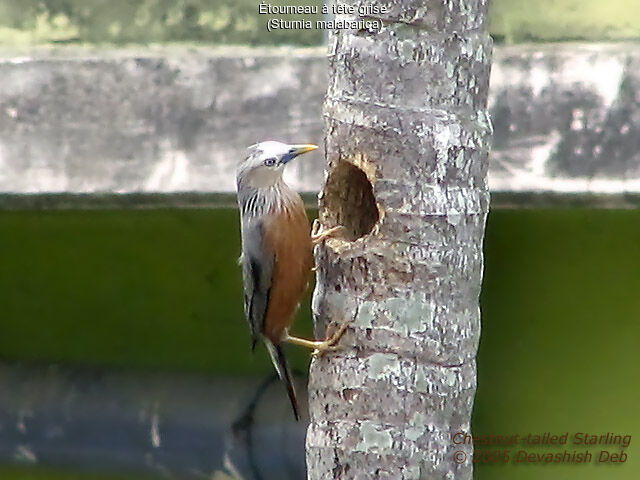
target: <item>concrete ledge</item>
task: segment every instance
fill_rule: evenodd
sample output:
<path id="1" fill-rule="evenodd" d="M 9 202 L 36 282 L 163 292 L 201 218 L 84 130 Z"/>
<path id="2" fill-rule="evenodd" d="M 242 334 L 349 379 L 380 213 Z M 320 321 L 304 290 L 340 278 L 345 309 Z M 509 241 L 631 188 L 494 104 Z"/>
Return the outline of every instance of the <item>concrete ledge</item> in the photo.
<path id="1" fill-rule="evenodd" d="M 9 194 L 69 193 L 74 194 L 192 193 L 234 192 L 235 166 L 247 145 L 271 138 L 294 142 L 322 142 L 322 102 L 327 83 L 325 48 L 157 48 L 143 49 L 103 49 L 57 48 L 0 52 L 0 191 Z M 494 192 L 547 192 L 601 195 L 640 193 L 640 47 L 636 43 L 611 44 L 555 44 L 506 47 L 496 47 L 491 86 L 490 107 L 495 127 L 495 141 L 490 170 L 490 185 Z M 319 190 L 323 177 L 322 154 L 314 154 L 292 166 L 287 178 L 297 190 L 312 192 Z M 155 199 L 189 205 L 192 199 L 179 197 L 129 197 L 124 206 L 133 198 L 153 204 Z M 36 202 L 28 197 L 5 197 L 4 206 L 17 202 Z"/>
<path id="2" fill-rule="evenodd" d="M 0 194 L 0 211 L 43 210 L 63 210 L 142 209 L 187 208 L 191 209 L 208 208 L 226 208 L 235 209 L 237 206 L 235 193 L 178 192 L 176 193 L 130 193 L 126 194 L 108 193 L 88 193 Z M 547 208 L 558 207 L 612 209 L 633 209 L 640 208 L 640 193 L 605 194 L 589 193 L 569 193 L 524 191 L 516 192 L 499 192 L 491 193 L 491 208 Z M 307 209 L 317 209 L 317 195 L 313 193 L 301 193 Z"/>
<path id="3" fill-rule="evenodd" d="M 12 194 L 0 193 L 0 210 L 56 210 L 79 209 L 87 210 L 102 209 L 159 208 L 237 208 L 237 201 L 235 193 L 178 192 L 173 193 L 53 193 L 31 194 Z M 308 208 L 317 208 L 317 195 L 313 193 L 301 193 L 303 200 Z"/>

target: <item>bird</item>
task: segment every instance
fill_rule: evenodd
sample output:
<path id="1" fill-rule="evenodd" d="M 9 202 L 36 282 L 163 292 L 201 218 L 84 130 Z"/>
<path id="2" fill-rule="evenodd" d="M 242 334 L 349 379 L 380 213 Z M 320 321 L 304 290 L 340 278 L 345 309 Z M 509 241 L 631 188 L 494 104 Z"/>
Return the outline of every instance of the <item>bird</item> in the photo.
<path id="1" fill-rule="evenodd" d="M 313 245 L 335 235 L 340 230 L 340 226 L 312 233 L 301 196 L 285 183 L 282 176 L 285 166 L 294 158 L 319 148 L 312 144 L 287 144 L 277 141 L 264 141 L 249 147 L 245 157 L 239 164 L 236 172 L 238 205 L 240 213 L 241 253 L 239 261 L 242 271 L 245 315 L 250 327 L 253 351 L 259 338 L 264 342 L 278 376 L 285 383 L 295 418 L 300 419 L 298 403 L 292 377 L 281 344 L 287 342 L 313 349 L 315 355 L 337 349 L 336 345 L 346 328 L 345 321 L 330 338 L 320 341 L 309 340 L 289 335 L 289 330 L 309 282 L 314 264 Z"/>

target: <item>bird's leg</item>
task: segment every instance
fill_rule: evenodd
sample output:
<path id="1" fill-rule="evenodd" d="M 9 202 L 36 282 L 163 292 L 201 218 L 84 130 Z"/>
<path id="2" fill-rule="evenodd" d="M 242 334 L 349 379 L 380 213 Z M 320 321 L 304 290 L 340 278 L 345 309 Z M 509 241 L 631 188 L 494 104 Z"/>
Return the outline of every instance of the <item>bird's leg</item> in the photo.
<path id="1" fill-rule="evenodd" d="M 320 224 L 316 221 L 318 220 L 314 220 L 314 228 L 312 230 L 311 239 L 312 245 L 316 245 L 320 243 L 324 240 L 335 236 L 334 234 L 339 231 L 344 230 L 344 226 L 339 226 L 333 227 L 325 231 L 319 233 L 315 233 L 318 229 L 315 228 L 315 226 Z M 313 272 L 317 271 L 317 267 L 314 265 L 311 270 Z"/>
<path id="2" fill-rule="evenodd" d="M 328 351 L 334 351 L 338 349 L 337 343 L 343 335 L 348 327 L 349 321 L 342 323 L 339 329 L 328 338 L 322 341 L 314 341 L 292 336 L 290 336 L 286 331 L 284 338 L 281 340 L 308 348 L 313 350 L 313 355 L 321 355 Z"/>
<path id="3" fill-rule="evenodd" d="M 337 232 L 344 229 L 342 225 L 336 226 L 321 232 L 322 226 L 319 221 L 315 219 L 312 226 L 311 236 L 312 244 L 316 245 L 324 240 L 333 236 Z"/>

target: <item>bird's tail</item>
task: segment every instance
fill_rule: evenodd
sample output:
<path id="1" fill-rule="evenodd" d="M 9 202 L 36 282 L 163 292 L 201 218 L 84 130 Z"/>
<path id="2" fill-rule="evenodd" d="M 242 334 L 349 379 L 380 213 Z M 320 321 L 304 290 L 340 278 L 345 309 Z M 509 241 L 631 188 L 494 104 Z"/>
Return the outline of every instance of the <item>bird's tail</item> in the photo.
<path id="1" fill-rule="evenodd" d="M 296 421 L 300 420 L 298 405 L 294 386 L 292 376 L 290 371 L 283 351 L 281 345 L 275 345 L 267 339 L 264 339 L 273 364 L 281 380 L 285 383 Z"/>

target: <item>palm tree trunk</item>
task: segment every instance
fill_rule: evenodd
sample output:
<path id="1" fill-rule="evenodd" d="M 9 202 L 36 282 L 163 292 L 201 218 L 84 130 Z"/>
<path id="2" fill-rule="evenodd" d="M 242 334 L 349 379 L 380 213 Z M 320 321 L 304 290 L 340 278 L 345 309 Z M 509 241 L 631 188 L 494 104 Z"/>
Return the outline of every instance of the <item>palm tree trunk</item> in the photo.
<path id="1" fill-rule="evenodd" d="M 353 321 L 340 343 L 345 349 L 312 360 L 309 384 L 311 421 L 307 434 L 308 479 L 472 479 L 471 445 L 454 446 L 451 435 L 460 431 L 468 432 L 476 384 L 476 355 L 480 326 L 479 296 L 483 266 L 482 245 L 488 208 L 487 161 L 492 130 L 486 109 L 492 44 L 486 29 L 488 0 L 399 0 L 369 4 L 390 5 L 388 12 L 370 17 L 383 23 L 380 31 L 337 30 L 330 38 L 330 81 L 324 108 L 327 131 L 328 178 L 320 198 L 320 218 L 325 226 L 344 225 L 344 238 L 328 240 L 316 249 L 317 283 L 313 301 L 318 337 L 322 337 L 328 321 Z M 356 0 L 345 0 L 349 6 L 362 3 Z"/>

